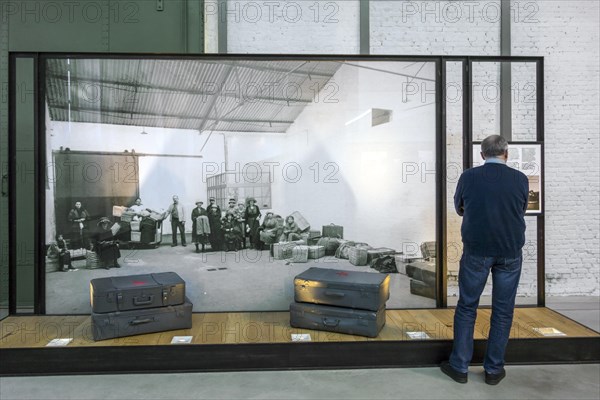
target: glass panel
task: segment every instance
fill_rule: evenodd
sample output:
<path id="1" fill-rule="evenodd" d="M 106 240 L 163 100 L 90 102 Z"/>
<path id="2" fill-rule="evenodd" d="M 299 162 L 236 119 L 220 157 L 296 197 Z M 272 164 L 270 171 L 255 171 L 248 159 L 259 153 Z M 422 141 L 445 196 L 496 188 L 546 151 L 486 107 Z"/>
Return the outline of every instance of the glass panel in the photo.
<path id="1" fill-rule="evenodd" d="M 17 92 L 15 106 L 16 117 L 15 160 L 15 175 L 11 178 L 16 180 L 15 189 L 16 204 L 15 215 L 15 230 L 14 245 L 16 265 L 16 288 L 17 312 L 34 312 L 34 250 L 36 245 L 35 240 L 35 189 L 36 185 L 34 171 L 36 161 L 34 151 L 35 135 L 34 122 L 35 118 L 34 105 L 35 100 L 34 93 L 35 89 L 34 80 L 34 58 L 17 58 L 15 67 Z"/>
<path id="2" fill-rule="evenodd" d="M 462 252 L 461 228 L 462 218 L 454 211 L 454 196 L 458 179 L 463 169 L 463 62 L 446 62 L 446 124 L 447 128 L 446 137 L 447 165 L 446 164 L 447 178 L 446 186 L 447 192 L 447 294 L 449 303 L 455 302 L 458 295 L 458 277 L 459 263 Z"/>
<path id="3" fill-rule="evenodd" d="M 47 63 L 47 156 L 52 159 L 77 156 L 78 164 L 61 164 L 47 190 L 46 219 L 46 244 L 56 245 L 56 234 L 89 238 L 89 245 L 69 257 L 78 274 L 55 273 L 61 266 L 58 248 L 55 267 L 46 274 L 48 313 L 90 313 L 88 286 L 76 283 L 107 274 L 98 267 L 111 268 L 115 260 L 99 254 L 97 244 L 103 231 L 102 217 L 120 228 L 114 239 L 120 242 L 119 274 L 176 271 L 187 281 L 187 291 L 196 311 L 288 310 L 294 298 L 293 278 L 310 267 L 379 273 L 365 264 L 381 255 L 378 268 L 397 266 L 398 273 L 391 273 L 389 308 L 434 307 L 435 269 L 436 140 L 435 64 L 428 62 L 317 60 L 249 60 L 228 58 L 223 60 L 50 59 Z M 190 215 L 198 199 L 207 207 L 212 196 L 220 209 L 209 215 L 211 234 L 198 233 Z M 279 241 L 296 241 L 295 245 L 328 246 L 326 257 L 290 259 Z M 174 209 L 185 224 L 186 247 L 170 247 L 183 244 L 171 221 Z M 162 232 L 160 239 L 137 232 L 136 218 L 150 231 Z M 131 207 L 137 195 L 142 199 L 141 210 L 133 206 L 134 216 L 116 206 Z M 255 221 L 250 197 L 255 199 L 262 216 Z M 294 214 L 294 225 L 283 227 L 287 216 Z M 233 221 L 226 220 L 231 198 Z M 99 163 L 99 157 L 113 157 L 111 163 Z M 178 195 L 179 208 L 173 206 L 172 195 Z M 85 213 L 75 208 L 75 201 L 81 202 Z M 67 180 L 66 170 L 78 177 Z M 237 209 L 247 210 L 244 219 Z M 139 163 L 126 164 L 135 157 Z"/>

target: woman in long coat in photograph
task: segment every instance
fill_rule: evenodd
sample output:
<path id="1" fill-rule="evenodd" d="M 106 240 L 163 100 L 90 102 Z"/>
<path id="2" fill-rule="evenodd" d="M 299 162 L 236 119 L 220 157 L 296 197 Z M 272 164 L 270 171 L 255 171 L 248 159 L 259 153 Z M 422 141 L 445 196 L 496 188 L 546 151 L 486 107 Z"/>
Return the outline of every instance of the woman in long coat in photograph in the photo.
<path id="1" fill-rule="evenodd" d="M 247 202 L 249 203 L 246 208 L 245 217 L 246 224 L 249 229 L 250 243 L 251 248 L 259 248 L 259 222 L 261 215 L 260 209 L 256 204 L 256 199 L 251 197 Z"/>
<path id="2" fill-rule="evenodd" d="M 73 249 L 86 248 L 89 246 L 88 239 L 89 234 L 88 231 L 88 221 L 90 217 L 89 213 L 82 206 L 82 202 L 76 201 L 74 207 L 68 214 L 68 219 L 71 224 L 71 246 Z"/>
<path id="3" fill-rule="evenodd" d="M 195 248 L 196 253 L 200 253 L 199 244 L 203 245 L 202 246 L 202 253 L 205 249 L 205 244 L 209 242 L 208 238 L 210 233 L 210 222 L 208 222 L 208 226 L 206 226 L 207 212 L 202 206 L 203 202 L 201 201 L 196 201 L 196 207 L 192 211 L 191 217 L 192 221 L 192 241 L 195 245 L 196 249 Z M 200 215 L 206 217 L 203 222 L 199 219 Z"/>
<path id="4" fill-rule="evenodd" d="M 220 207 L 215 203 L 215 198 L 211 197 L 209 200 L 210 204 L 207 208 L 207 212 L 211 233 L 210 231 L 209 239 L 212 251 L 217 251 L 221 249 L 223 240 L 222 224 L 221 220 L 222 216 Z"/>

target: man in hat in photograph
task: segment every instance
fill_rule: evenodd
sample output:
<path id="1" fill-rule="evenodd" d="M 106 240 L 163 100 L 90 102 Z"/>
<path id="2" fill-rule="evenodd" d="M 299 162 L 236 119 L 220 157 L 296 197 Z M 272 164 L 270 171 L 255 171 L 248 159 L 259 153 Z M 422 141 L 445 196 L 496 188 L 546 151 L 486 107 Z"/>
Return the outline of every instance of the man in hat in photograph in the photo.
<path id="1" fill-rule="evenodd" d="M 172 199 L 173 199 L 173 203 L 169 207 L 165 215 L 170 215 L 171 219 L 172 235 L 172 247 L 177 246 L 177 230 L 179 229 L 181 237 L 182 246 L 186 247 L 185 228 L 185 210 L 183 206 L 179 201 L 178 195 L 174 195 Z"/>
<path id="2" fill-rule="evenodd" d="M 200 253 L 199 245 L 202 244 L 202 252 L 206 251 L 205 250 L 205 245 L 208 241 L 208 236 L 211 232 L 210 225 L 207 212 L 202 206 L 203 202 L 197 199 L 196 203 L 196 207 L 192 211 L 191 217 L 192 221 L 192 241 L 194 242 L 196 249 L 195 248 L 196 253 Z"/>

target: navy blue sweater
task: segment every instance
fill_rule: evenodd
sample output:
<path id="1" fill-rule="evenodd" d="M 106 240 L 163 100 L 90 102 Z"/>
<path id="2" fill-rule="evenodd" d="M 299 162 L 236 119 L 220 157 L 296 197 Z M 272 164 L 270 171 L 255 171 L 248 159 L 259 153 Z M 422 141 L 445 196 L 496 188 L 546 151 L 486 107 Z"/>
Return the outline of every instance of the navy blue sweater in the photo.
<path id="1" fill-rule="evenodd" d="M 520 255 L 525 242 L 525 224 L 524 217 L 527 207 L 529 186 L 527 177 L 521 172 L 502 164 L 496 163 L 487 163 L 482 166 L 469 169 L 464 172 L 459 179 L 454 200 L 457 213 L 463 216 L 461 231 L 463 244 L 465 253 L 481 256 L 516 258 Z"/>

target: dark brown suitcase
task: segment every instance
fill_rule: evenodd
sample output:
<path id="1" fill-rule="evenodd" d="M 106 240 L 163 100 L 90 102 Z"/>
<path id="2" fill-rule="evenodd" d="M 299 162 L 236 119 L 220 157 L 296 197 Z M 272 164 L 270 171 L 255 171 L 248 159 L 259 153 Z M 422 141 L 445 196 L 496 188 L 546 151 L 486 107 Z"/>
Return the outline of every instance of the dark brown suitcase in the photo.
<path id="1" fill-rule="evenodd" d="M 319 268 L 312 267 L 294 278 L 295 294 L 295 302 L 301 302 L 328 305 L 376 311 L 383 307 L 389 298 L 389 285 L 390 279 L 389 275 L 370 272 L 361 272 Z"/>
<path id="2" fill-rule="evenodd" d="M 92 334 L 94 341 L 149 333 L 191 328 L 192 324 L 192 311 L 193 305 L 187 298 L 183 304 L 161 307 L 137 310 L 133 310 L 104 313 L 92 313 Z"/>
<path id="3" fill-rule="evenodd" d="M 339 226 L 334 224 L 329 224 L 331 225 L 324 225 L 322 228 L 322 235 L 323 237 L 327 237 L 343 239 L 343 226 Z"/>
<path id="4" fill-rule="evenodd" d="M 97 278 L 90 281 L 90 299 L 93 313 L 102 313 L 140 309 L 182 304 L 185 300 L 185 281 L 174 272 Z"/>
<path id="5" fill-rule="evenodd" d="M 384 326 L 386 317 L 384 307 L 376 311 L 355 309 L 322 305 L 302 303 L 292 303 L 290 306 L 290 324 L 292 327 L 335 332 L 370 337 L 376 337 Z"/>

